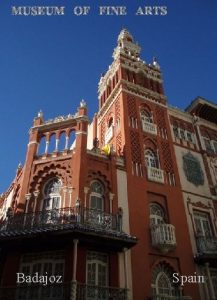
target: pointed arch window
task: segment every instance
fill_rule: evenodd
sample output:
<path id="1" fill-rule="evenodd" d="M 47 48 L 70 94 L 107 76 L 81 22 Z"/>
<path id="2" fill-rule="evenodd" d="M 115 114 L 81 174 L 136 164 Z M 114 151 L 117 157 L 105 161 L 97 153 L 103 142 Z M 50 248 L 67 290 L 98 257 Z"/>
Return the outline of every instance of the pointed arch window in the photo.
<path id="1" fill-rule="evenodd" d="M 93 209 L 103 211 L 104 209 L 104 188 L 100 181 L 94 181 L 91 183 L 90 192 L 90 208 Z"/>
<path id="2" fill-rule="evenodd" d="M 144 110 L 142 111 L 141 112 L 141 118 L 142 122 L 151 123 L 153 123 L 153 119 L 152 114 L 145 110 Z"/>
<path id="3" fill-rule="evenodd" d="M 159 168 L 159 162 L 158 158 L 153 150 L 149 149 L 148 148 L 145 152 L 145 158 L 146 166 L 152 168 Z"/>
<path id="4" fill-rule="evenodd" d="M 156 281 L 156 288 L 157 294 L 163 295 L 167 296 L 166 295 L 170 296 L 172 292 L 172 288 L 170 282 L 170 281 L 166 273 L 162 272 L 158 274 Z"/>
<path id="5" fill-rule="evenodd" d="M 44 197 L 42 209 L 44 210 L 48 210 L 57 209 L 60 207 L 61 197 L 60 193 L 62 185 L 61 180 L 58 178 L 56 177 L 51 179 L 45 184 L 44 191 Z"/>
<path id="6" fill-rule="evenodd" d="M 155 123 L 154 125 L 152 113 L 146 110 L 142 110 L 140 114 L 142 126 L 142 128 L 144 132 L 148 132 L 148 133 L 156 135 L 157 133 L 157 127 Z"/>

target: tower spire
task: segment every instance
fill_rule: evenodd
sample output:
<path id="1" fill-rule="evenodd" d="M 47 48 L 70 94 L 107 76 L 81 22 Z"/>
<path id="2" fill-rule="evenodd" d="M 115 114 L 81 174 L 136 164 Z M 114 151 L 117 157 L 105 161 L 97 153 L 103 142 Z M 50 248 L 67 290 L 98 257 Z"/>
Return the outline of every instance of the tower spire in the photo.
<path id="1" fill-rule="evenodd" d="M 125 54 L 138 58 L 140 54 L 141 50 L 140 46 L 135 42 L 133 37 L 131 33 L 126 29 L 122 29 L 118 37 L 117 43 L 118 43 L 117 47 L 114 49 L 113 58 L 115 59 L 121 54 Z"/>

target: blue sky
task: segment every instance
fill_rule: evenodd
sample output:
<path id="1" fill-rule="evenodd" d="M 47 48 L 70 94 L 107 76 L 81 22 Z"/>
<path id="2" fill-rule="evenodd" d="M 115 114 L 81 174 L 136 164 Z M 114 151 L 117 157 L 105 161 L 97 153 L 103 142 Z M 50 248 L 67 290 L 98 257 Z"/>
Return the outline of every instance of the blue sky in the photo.
<path id="1" fill-rule="evenodd" d="M 163 71 L 165 92 L 171 105 L 184 108 L 198 95 L 215 102 L 217 101 L 217 0 L 209 0 L 100 0 L 2 0 L 0 4 L 0 101 L 1 105 L 0 132 L 1 145 L 0 152 L 0 192 L 4 192 L 8 187 L 13 179 L 19 162 L 24 163 L 28 139 L 28 132 L 34 118 L 39 110 L 43 110 L 45 119 L 49 119 L 59 115 L 74 113 L 79 103 L 80 99 L 84 98 L 88 104 L 90 118 L 98 108 L 97 87 L 100 76 L 112 61 L 112 54 L 120 30 L 125 26 L 131 32 L 142 48 L 142 57 L 147 63 L 151 62 L 153 56 L 157 57 Z M 36 5 L 65 6 L 65 16 L 47 16 L 11 16 L 11 6 L 18 6 Z M 135 13 L 139 6 L 167 6 L 167 16 L 136 16 Z M 98 16 L 98 6 L 109 6 L 114 5 L 127 7 L 127 16 Z M 74 6 L 91 6 L 90 15 L 77 17 L 72 13 Z"/>

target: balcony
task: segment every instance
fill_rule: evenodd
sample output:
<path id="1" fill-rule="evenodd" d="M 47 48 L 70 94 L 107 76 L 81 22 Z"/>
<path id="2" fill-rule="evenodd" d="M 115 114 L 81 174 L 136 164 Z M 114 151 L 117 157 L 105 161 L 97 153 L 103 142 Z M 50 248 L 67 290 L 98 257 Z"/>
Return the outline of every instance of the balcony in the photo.
<path id="1" fill-rule="evenodd" d="M 155 300 L 192 300 L 192 298 L 188 296 L 177 296 L 161 295 L 156 295 L 154 296 L 150 299 Z"/>
<path id="2" fill-rule="evenodd" d="M 152 246 L 158 249 L 163 253 L 167 253 L 169 251 L 173 250 L 176 246 L 176 241 L 175 228 L 173 225 L 169 224 L 157 224 L 159 225 L 155 225 L 151 226 L 151 232 Z"/>
<path id="3" fill-rule="evenodd" d="M 0 287 L 0 300 L 28 300 L 32 299 L 37 300 L 99 300 L 107 300 L 114 299 L 123 300 L 127 300 L 128 290 L 114 287 L 103 287 L 78 283 L 76 289 L 76 284 L 71 283 L 60 283 L 62 284 L 42 285 L 36 284 L 22 285 L 14 287 Z M 76 291 L 76 297 L 75 299 L 73 291 L 77 290 Z"/>
<path id="4" fill-rule="evenodd" d="M 114 132 L 113 127 L 114 126 L 110 126 L 107 130 L 105 134 L 105 144 L 108 144 L 110 140 L 111 140 L 113 136 L 113 130 Z"/>
<path id="5" fill-rule="evenodd" d="M 0 287 L 0 300 L 28 300 L 32 299 L 37 300 L 111 300 L 109 299 L 128 300 L 128 290 L 120 288 L 112 287 L 103 287 L 91 285 L 71 283 L 63 283 L 59 284 L 46 285 L 32 284 L 13 287 Z"/>
<path id="6" fill-rule="evenodd" d="M 142 124 L 142 130 L 145 132 L 152 134 L 157 135 L 157 127 L 154 123 L 148 122 L 143 121 Z"/>
<path id="7" fill-rule="evenodd" d="M 45 285 L 33 284 L 16 286 L 4 287 L 0 287 L 0 299 L 3 300 L 28 300 L 32 299 L 37 300 L 71 300 L 70 295 L 70 289 L 72 289 L 72 284 L 68 283 L 61 283 L 59 284 Z"/>
<path id="8" fill-rule="evenodd" d="M 110 244 L 114 246 L 121 247 L 136 243 L 137 239 L 127 234 L 122 231 L 122 216 L 120 213 L 112 214 L 97 210 L 80 207 L 76 207 L 72 208 L 63 208 L 50 210 L 46 210 L 33 213 L 18 213 L 8 219 L 3 221 L 0 225 L 0 241 L 15 238 L 19 236 L 24 236 L 28 237 L 38 235 L 43 232 L 51 235 L 54 231 L 59 234 L 66 234 L 70 235 L 74 233 L 78 234 L 85 239 L 89 236 L 90 241 L 101 238 L 104 239 L 105 244 L 111 240 Z"/>
<path id="9" fill-rule="evenodd" d="M 77 287 L 77 295 L 76 300 L 107 300 L 114 299 L 123 300 L 127 300 L 128 298 L 128 290 L 123 288 L 105 287 L 83 284 L 78 284 Z"/>
<path id="10" fill-rule="evenodd" d="M 197 253 L 197 257 L 203 257 L 212 258 L 216 259 L 217 257 L 217 238 L 215 237 L 206 237 L 202 235 L 197 235 L 196 237 Z"/>
<path id="11" fill-rule="evenodd" d="M 147 167 L 147 174 L 148 180 L 160 183 L 164 183 L 164 171 L 160 169 L 152 167 Z"/>

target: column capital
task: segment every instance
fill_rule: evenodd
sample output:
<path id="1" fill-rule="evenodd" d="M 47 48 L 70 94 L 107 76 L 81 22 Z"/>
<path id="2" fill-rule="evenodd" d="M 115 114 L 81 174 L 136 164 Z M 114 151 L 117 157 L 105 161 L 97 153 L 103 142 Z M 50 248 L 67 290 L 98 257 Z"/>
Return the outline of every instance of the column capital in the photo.
<path id="1" fill-rule="evenodd" d="M 74 188 L 72 187 L 68 187 L 68 192 L 71 194 Z"/>
<path id="2" fill-rule="evenodd" d="M 62 189 L 65 194 L 68 190 L 68 187 L 66 186 L 65 185 Z"/>
<path id="3" fill-rule="evenodd" d="M 77 239 L 73 239 L 74 246 L 75 245 L 79 243 L 79 240 Z"/>
<path id="4" fill-rule="evenodd" d="M 40 192 L 37 190 L 33 192 L 34 197 L 37 198 Z"/>
<path id="5" fill-rule="evenodd" d="M 115 195 L 114 193 L 109 192 L 109 199 L 112 200 L 113 200 L 113 199 Z"/>
<path id="6" fill-rule="evenodd" d="M 27 201 L 30 200 L 31 196 L 31 194 L 29 193 L 25 195 L 25 198 Z"/>
<path id="7" fill-rule="evenodd" d="M 84 187 L 84 193 L 87 194 L 90 188 L 88 187 Z"/>

